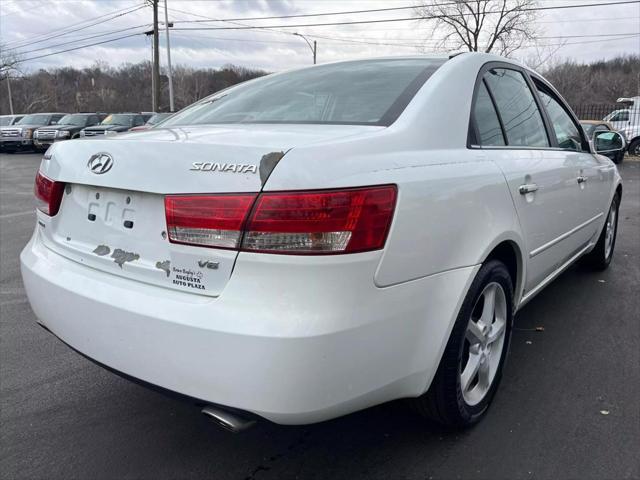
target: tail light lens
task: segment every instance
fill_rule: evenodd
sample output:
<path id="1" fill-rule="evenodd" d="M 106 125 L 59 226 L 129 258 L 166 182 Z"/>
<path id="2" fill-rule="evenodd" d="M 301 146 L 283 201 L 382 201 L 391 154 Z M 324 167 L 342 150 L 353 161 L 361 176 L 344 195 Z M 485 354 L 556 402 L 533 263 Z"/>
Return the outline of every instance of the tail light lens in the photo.
<path id="1" fill-rule="evenodd" d="M 283 253 L 305 254 L 348 253 L 379 249 L 384 245 L 394 210 L 396 197 L 396 189 L 394 185 L 369 188 L 313 192 L 267 193 L 259 196 L 252 216 L 247 225 L 247 231 L 242 246 L 242 250 Z"/>
<path id="2" fill-rule="evenodd" d="M 165 200 L 165 205 L 169 238 L 172 242 L 249 251 L 288 254 L 322 254 L 351 253 L 379 249 L 384 246 L 395 208 L 397 190 L 395 185 L 323 191 L 265 193 L 258 195 L 167 196 Z"/>
<path id="3" fill-rule="evenodd" d="M 174 243 L 180 243 L 213 247 L 234 249 L 239 247 L 244 223 L 257 195 L 254 194 L 242 194 L 238 195 L 209 195 L 187 196 L 165 196 L 165 209 L 169 240 Z"/>
<path id="4" fill-rule="evenodd" d="M 62 182 L 57 182 L 52 180 L 45 176 L 39 171 L 36 176 L 35 180 L 34 191 L 37 209 L 50 216 L 54 216 L 58 213 L 63 195 L 65 184 Z"/>

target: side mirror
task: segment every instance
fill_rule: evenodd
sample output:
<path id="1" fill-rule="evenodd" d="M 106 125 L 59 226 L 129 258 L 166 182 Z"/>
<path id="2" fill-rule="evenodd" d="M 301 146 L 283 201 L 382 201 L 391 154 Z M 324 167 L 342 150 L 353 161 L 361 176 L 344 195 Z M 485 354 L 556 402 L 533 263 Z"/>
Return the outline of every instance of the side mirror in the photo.
<path id="1" fill-rule="evenodd" d="M 618 152 L 624 150 L 625 146 L 625 141 L 621 134 L 617 132 L 607 131 L 602 132 L 597 132 L 594 137 L 594 144 L 596 153 L 600 154 Z"/>

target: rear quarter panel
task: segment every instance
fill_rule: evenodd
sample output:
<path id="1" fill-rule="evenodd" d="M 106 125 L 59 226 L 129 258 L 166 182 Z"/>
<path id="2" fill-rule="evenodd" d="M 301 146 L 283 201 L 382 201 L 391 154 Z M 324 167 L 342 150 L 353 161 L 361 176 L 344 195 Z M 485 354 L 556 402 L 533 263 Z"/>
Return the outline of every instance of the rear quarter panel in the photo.
<path id="1" fill-rule="evenodd" d="M 480 264 L 497 244 L 506 240 L 513 242 L 524 252 L 519 223 L 503 173 L 482 151 L 468 149 L 466 145 L 472 95 L 477 73 L 483 64 L 500 58 L 490 55 L 462 55 L 447 62 L 427 81 L 395 123 L 385 129 L 363 133 L 357 137 L 293 148 L 279 163 L 264 187 L 266 191 L 333 188 L 388 184 L 397 184 L 398 199 L 393 222 L 381 260 L 375 274 L 375 284 L 380 287 L 391 286 L 446 271 Z M 520 257 L 521 271 L 526 267 Z"/>
<path id="2" fill-rule="evenodd" d="M 294 149 L 284 157 L 265 186 L 265 190 L 288 190 L 394 184 L 398 185 L 398 198 L 394 217 L 385 248 L 374 278 L 377 287 L 386 287 L 454 269 L 476 265 L 483 261 L 494 246 L 506 239 L 522 246 L 519 222 L 503 175 L 499 168 L 481 152 L 465 149 L 417 150 L 393 150 L 383 138 L 390 133 L 374 134 L 368 140 L 358 139 L 368 144 L 365 149 L 355 148 L 350 154 L 335 145 L 331 151 L 342 159 L 325 159 L 323 168 L 312 151 Z"/>

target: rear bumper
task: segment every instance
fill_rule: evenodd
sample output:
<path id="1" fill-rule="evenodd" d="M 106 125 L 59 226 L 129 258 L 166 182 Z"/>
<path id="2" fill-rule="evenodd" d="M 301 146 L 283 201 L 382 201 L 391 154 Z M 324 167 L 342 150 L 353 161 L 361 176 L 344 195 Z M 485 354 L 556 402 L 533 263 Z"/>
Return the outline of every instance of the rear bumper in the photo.
<path id="1" fill-rule="evenodd" d="M 381 252 L 326 258 L 294 258 L 285 256 L 240 254 L 233 276 L 220 297 L 210 298 L 148 285 L 94 270 L 60 256 L 42 245 L 37 232 L 21 254 L 21 269 L 29 301 L 40 322 L 71 347 L 102 364 L 143 381 L 194 398 L 255 413 L 277 423 L 296 424 L 319 422 L 393 399 L 420 395 L 426 390 L 437 366 L 462 297 L 477 268 L 467 267 L 382 289 L 373 286 L 373 277 Z"/>

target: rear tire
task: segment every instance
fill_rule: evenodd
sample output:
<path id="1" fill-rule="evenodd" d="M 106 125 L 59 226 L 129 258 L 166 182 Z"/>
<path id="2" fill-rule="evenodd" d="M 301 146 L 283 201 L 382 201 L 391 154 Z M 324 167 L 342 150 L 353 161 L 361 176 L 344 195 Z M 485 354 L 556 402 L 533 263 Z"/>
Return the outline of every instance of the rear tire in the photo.
<path id="1" fill-rule="evenodd" d="M 611 262 L 613 256 L 617 234 L 618 216 L 620 198 L 617 193 L 613 199 L 604 224 L 602 231 L 594 248 L 591 252 L 584 257 L 584 262 L 589 266 L 595 270 L 601 271 L 607 269 Z"/>
<path id="2" fill-rule="evenodd" d="M 636 156 L 640 155 L 640 138 L 637 138 L 632 141 L 629 146 L 628 151 L 630 155 L 634 155 Z"/>
<path id="3" fill-rule="evenodd" d="M 476 424 L 486 412 L 494 396 L 499 384 L 509 345 L 513 319 L 513 282 L 506 266 L 498 260 L 489 260 L 479 270 L 465 298 L 455 323 L 436 374 L 428 391 L 423 395 L 413 401 L 419 413 L 440 424 L 452 428 L 465 428 Z M 491 291 L 493 291 L 493 302 L 491 302 Z"/>

